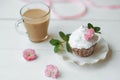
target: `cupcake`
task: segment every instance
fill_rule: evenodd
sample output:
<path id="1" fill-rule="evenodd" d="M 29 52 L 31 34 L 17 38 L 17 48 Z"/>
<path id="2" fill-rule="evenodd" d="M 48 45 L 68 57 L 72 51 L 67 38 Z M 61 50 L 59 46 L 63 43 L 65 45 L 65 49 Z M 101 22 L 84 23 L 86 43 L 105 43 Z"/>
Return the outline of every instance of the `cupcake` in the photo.
<path id="1" fill-rule="evenodd" d="M 72 50 L 73 54 L 78 55 L 76 56 L 86 57 L 91 56 L 94 52 L 97 42 L 100 40 L 100 36 L 97 34 L 99 33 L 101 33 L 97 31 L 99 31 L 101 29 L 98 27 L 92 27 L 94 26 L 90 27 L 88 27 L 90 26 L 86 27 L 82 25 L 82 26 L 77 29 L 73 32 L 72 33 L 69 38 L 69 44 Z M 89 24 L 91 25 L 90 22 Z M 98 33 L 97 33 L 95 32 L 98 32 Z"/>

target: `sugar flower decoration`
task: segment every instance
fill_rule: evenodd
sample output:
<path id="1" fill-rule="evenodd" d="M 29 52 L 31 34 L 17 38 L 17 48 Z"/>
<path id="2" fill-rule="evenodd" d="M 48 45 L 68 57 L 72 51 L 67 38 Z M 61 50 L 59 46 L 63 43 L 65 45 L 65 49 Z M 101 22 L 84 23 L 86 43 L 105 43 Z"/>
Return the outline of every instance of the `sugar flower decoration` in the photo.
<path id="1" fill-rule="evenodd" d="M 58 78 L 59 74 L 59 71 L 57 67 L 56 66 L 49 64 L 51 65 L 47 65 L 45 71 L 45 76 L 54 78 Z"/>
<path id="2" fill-rule="evenodd" d="M 37 57 L 37 56 L 34 49 L 26 49 L 23 51 L 23 55 L 24 59 L 28 60 L 26 61 L 31 61 L 36 59 Z"/>
<path id="3" fill-rule="evenodd" d="M 87 29 L 85 34 L 84 35 L 84 36 L 87 41 L 91 39 L 93 37 L 94 33 L 94 29 L 92 28 L 88 29 Z"/>

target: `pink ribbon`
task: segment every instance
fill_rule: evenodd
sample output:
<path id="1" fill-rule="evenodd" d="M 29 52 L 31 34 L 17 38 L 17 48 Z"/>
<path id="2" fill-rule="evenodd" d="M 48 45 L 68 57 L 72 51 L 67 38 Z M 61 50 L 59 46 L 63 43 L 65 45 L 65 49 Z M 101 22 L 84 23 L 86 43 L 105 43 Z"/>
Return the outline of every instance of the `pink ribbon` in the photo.
<path id="1" fill-rule="evenodd" d="M 65 16 L 61 15 L 56 11 L 54 10 L 56 9 L 52 9 L 52 11 L 54 14 L 56 16 L 60 19 L 72 19 L 79 18 L 84 15 L 85 15 L 85 14 L 87 10 L 85 5 L 81 2 L 77 0 L 60 0 L 62 1 L 70 2 L 75 4 L 81 6 L 82 10 L 82 12 L 75 15 L 69 16 Z M 50 6 L 52 6 L 52 1 L 53 0 L 48 0 L 51 1 L 50 4 L 51 2 Z M 58 1 L 59 1 L 59 0 L 58 0 Z"/>
<path id="2" fill-rule="evenodd" d="M 120 5 L 113 5 L 109 6 L 97 5 L 91 2 L 91 0 L 86 0 L 86 3 L 91 6 L 100 8 L 113 9 L 119 9 L 120 7 Z"/>

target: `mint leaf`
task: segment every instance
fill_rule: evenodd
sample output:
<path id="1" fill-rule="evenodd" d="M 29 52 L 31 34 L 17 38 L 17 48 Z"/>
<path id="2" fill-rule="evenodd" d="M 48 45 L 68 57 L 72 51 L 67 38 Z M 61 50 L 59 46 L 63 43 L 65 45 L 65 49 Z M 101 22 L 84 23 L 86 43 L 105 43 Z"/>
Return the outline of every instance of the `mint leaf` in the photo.
<path id="1" fill-rule="evenodd" d="M 92 24 L 90 23 L 88 23 L 88 29 L 93 28 L 94 28 Z"/>
<path id="2" fill-rule="evenodd" d="M 58 45 L 54 47 L 54 51 L 56 54 L 59 50 L 59 47 L 61 46 Z"/>
<path id="3" fill-rule="evenodd" d="M 67 38 L 68 37 L 72 34 L 66 34 Z"/>
<path id="4" fill-rule="evenodd" d="M 68 52 L 71 52 L 71 50 L 70 46 L 68 42 L 66 42 L 66 48 Z"/>
<path id="5" fill-rule="evenodd" d="M 59 34 L 61 38 L 65 41 L 69 40 L 68 39 L 65 34 L 61 31 L 60 30 Z"/>
<path id="6" fill-rule="evenodd" d="M 94 31 L 97 32 L 101 31 L 100 30 L 100 27 L 94 27 Z"/>
<path id="7" fill-rule="evenodd" d="M 67 40 L 68 42 L 69 40 L 69 38 L 71 34 L 66 34 Z"/>
<path id="8" fill-rule="evenodd" d="M 100 32 L 96 32 L 100 34 L 102 33 Z"/>
<path id="9" fill-rule="evenodd" d="M 72 52 L 70 46 L 68 42 L 69 40 L 69 36 L 72 34 L 66 34 L 61 31 L 60 30 L 59 35 L 64 41 L 63 41 L 56 39 L 52 39 L 49 41 L 52 46 L 53 44 L 54 48 L 54 52 L 56 53 L 60 51 L 61 50 L 63 50 L 61 49 L 65 47 L 63 45 L 67 44 L 66 45 L 66 49 L 68 52 Z"/>
<path id="10" fill-rule="evenodd" d="M 60 41 L 56 39 L 52 39 L 48 42 L 50 42 L 50 44 L 56 46 L 61 44 L 61 41 Z"/>

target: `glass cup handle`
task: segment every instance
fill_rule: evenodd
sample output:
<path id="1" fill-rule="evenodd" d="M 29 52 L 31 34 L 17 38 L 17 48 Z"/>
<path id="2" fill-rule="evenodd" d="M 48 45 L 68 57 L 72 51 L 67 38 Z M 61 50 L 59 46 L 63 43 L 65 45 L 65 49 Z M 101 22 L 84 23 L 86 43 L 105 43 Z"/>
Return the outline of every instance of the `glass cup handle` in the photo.
<path id="1" fill-rule="evenodd" d="M 27 32 L 24 27 L 23 23 L 23 19 L 19 19 L 15 24 L 15 28 L 18 33 L 22 35 L 28 36 L 27 33 Z"/>

